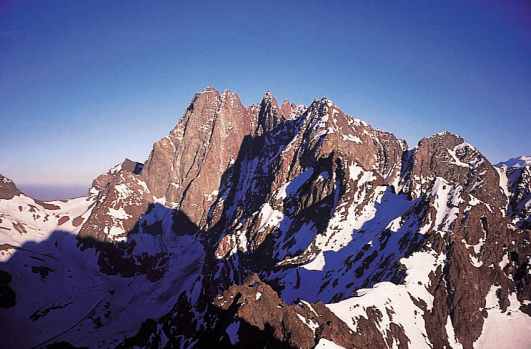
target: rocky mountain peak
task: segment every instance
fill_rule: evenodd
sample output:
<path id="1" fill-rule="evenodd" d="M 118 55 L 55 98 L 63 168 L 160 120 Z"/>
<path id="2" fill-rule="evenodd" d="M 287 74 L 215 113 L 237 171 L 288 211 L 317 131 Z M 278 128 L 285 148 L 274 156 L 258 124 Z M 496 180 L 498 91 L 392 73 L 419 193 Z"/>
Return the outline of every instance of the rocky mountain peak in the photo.
<path id="1" fill-rule="evenodd" d="M 126 241 L 129 233 L 132 231 L 139 219 L 154 199 L 142 177 L 143 164 L 126 159 L 121 163 L 117 165 L 104 174 L 99 176 L 93 181 L 89 194 L 98 204 L 93 207 L 90 214 L 80 230 L 79 236 L 85 238 L 89 237 L 98 241 L 117 242 Z"/>
<path id="2" fill-rule="evenodd" d="M 227 90 L 221 94 L 213 88 L 209 88 L 196 95 L 182 118 L 168 136 L 155 143 L 149 158 L 144 166 L 144 178 L 153 195 L 158 198 L 163 198 L 167 204 L 181 209 L 196 223 L 205 222 L 207 209 L 216 196 L 215 192 L 219 186 L 220 179 L 232 160 L 236 159 L 242 142 L 245 136 L 250 135 L 253 131 L 255 123 L 249 109 L 242 105 L 240 99 L 236 93 Z"/>
<path id="3" fill-rule="evenodd" d="M 497 166 L 501 167 L 502 166 L 509 167 L 507 168 L 516 167 L 520 168 L 523 167 L 531 166 L 531 156 L 520 156 L 518 157 L 512 158 L 506 161 L 498 163 Z"/>
<path id="4" fill-rule="evenodd" d="M 123 170 L 124 171 L 130 172 L 134 174 L 141 174 L 141 173 L 143 169 L 143 164 L 126 158 L 123 162 L 111 169 L 110 172 L 113 173 Z"/>
<path id="5" fill-rule="evenodd" d="M 229 90 L 224 90 L 222 94 L 221 95 L 221 102 L 222 106 L 226 106 L 226 108 L 239 108 L 243 107 L 239 96 L 236 92 Z"/>
<path id="6" fill-rule="evenodd" d="M 0 199 L 10 199 L 17 195 L 21 193 L 16 186 L 14 182 L 10 179 L 0 174 Z"/>
<path id="7" fill-rule="evenodd" d="M 236 93 L 209 88 L 197 93 L 171 133 L 155 143 L 144 165 L 127 159 L 95 180 L 87 198 L 41 204 L 24 195 L 14 197 L 14 184 L 0 176 L 0 258 L 12 258 L 4 264 L 16 280 L 17 304 L 8 319 L 15 319 L 17 329 L 31 329 L 30 347 L 60 341 L 88 347 L 229 347 L 460 348 L 484 347 L 493 337 L 503 337 L 510 347 L 529 348 L 531 319 L 530 235 L 531 166 L 492 166 L 480 151 L 459 136 L 446 131 L 420 140 L 415 148 L 409 150 L 406 142 L 349 115 L 327 98 L 315 99 L 307 109 L 284 101 L 281 106 L 268 91 L 257 106 L 245 107 Z M 10 244 L 31 240 L 43 242 L 19 248 Z M 78 241 L 99 240 L 93 245 L 79 250 Z M 37 287 L 45 297 L 27 297 Z M 6 340 L 10 347 L 17 347 L 19 337 Z M 59 227 L 75 234 L 56 234 Z M 3 186 L 9 194 L 2 200 Z"/>
<path id="8" fill-rule="evenodd" d="M 519 227 L 527 229 L 531 228 L 531 156 L 520 156 L 495 165 L 499 168 L 500 182 L 509 199 L 508 206 L 508 215 L 512 218 L 512 222 Z"/>
<path id="9" fill-rule="evenodd" d="M 266 91 L 259 106 L 258 115 L 256 134 L 258 135 L 262 135 L 265 133 L 270 131 L 286 119 L 285 115 L 279 110 L 278 105 L 276 100 L 270 91 Z"/>
<path id="10" fill-rule="evenodd" d="M 292 103 L 287 100 L 284 100 L 281 105 L 280 108 L 280 112 L 284 117 L 286 119 L 290 119 L 292 118 L 294 114 L 296 114 L 298 110 L 300 110 L 304 108 L 304 106 L 298 106 Z"/>
<path id="11" fill-rule="evenodd" d="M 312 157 L 317 155 L 321 156 L 333 153 L 345 159 L 346 165 L 355 164 L 366 170 L 375 171 L 381 179 L 389 183 L 397 181 L 400 170 L 402 154 L 407 147 L 404 141 L 398 139 L 392 134 L 375 129 L 366 123 L 345 113 L 329 99 L 325 97 L 314 100 L 303 115 L 305 119 L 303 138 L 307 146 L 306 156 Z"/>
<path id="12" fill-rule="evenodd" d="M 496 203 L 496 207 L 502 207 L 506 202 L 505 194 L 500 188 L 500 175 L 490 163 L 475 147 L 468 143 L 460 136 L 447 132 L 442 132 L 420 140 L 411 157 L 409 176 L 411 189 L 413 196 L 417 197 L 429 190 L 437 177 L 443 178 L 447 181 L 461 186 L 467 191 L 485 200 Z"/>
<path id="13" fill-rule="evenodd" d="M 262 102 L 268 102 L 274 104 L 275 108 L 277 106 L 277 102 L 271 91 L 267 90 L 264 94 L 262 100 Z"/>

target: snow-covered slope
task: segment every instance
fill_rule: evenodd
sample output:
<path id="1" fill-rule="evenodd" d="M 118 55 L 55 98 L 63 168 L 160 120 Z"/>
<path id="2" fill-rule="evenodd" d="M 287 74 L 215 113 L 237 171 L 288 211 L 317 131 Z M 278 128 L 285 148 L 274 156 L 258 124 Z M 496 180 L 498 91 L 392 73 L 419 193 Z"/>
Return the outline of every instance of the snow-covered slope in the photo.
<path id="1" fill-rule="evenodd" d="M 498 163 L 497 166 L 502 167 L 502 166 L 509 167 L 515 167 L 519 168 L 531 165 L 531 156 L 522 156 L 518 157 L 512 158 L 506 161 Z"/>
<path id="2" fill-rule="evenodd" d="M 127 160 L 94 181 L 88 197 L 61 202 L 39 203 L 19 192 L 7 178 L 0 187 L 0 242 L 2 257 L 1 266 L 13 279 L 5 284 L 16 292 L 16 304 L 0 311 L 2 325 L 11 329 L 8 344 L 28 347 L 62 342 L 93 347 L 261 347 L 338 348 L 467 348 L 500 347 L 523 348 L 531 347 L 531 298 L 529 226 L 530 166 L 492 166 L 479 150 L 457 135 L 445 132 L 422 139 L 415 148 L 409 150 L 406 142 L 346 114 L 328 98 L 317 99 L 306 108 L 285 102 L 280 106 L 269 92 L 258 105 L 244 107 L 235 93 L 208 88 L 198 93 L 172 132 L 155 144 L 145 165 Z M 37 287 L 43 294 L 38 298 L 32 293 Z M 25 328 L 29 336 L 19 336 Z"/>
<path id="3" fill-rule="evenodd" d="M 121 181 L 112 188 L 91 188 L 89 196 L 64 201 L 38 202 L 21 193 L 8 200 L 0 200 L 0 268 L 11 276 L 10 287 L 16 291 L 16 305 L 0 311 L 0 327 L 4 329 L 2 337 L 2 347 L 13 348 L 45 347 L 51 343 L 65 341 L 73 344 L 101 348 L 115 347 L 128 335 L 133 335 L 147 318 L 158 318 L 174 307 L 175 297 L 182 295 L 189 296 L 192 303 L 199 293 L 193 289 L 198 280 L 204 252 L 201 244 L 194 236 L 192 231 L 180 231 L 180 236 L 175 235 L 170 211 L 161 205 L 153 206 L 150 211 L 142 215 L 142 221 L 148 223 L 155 221 L 159 222 L 159 235 L 139 231 L 127 240 L 126 247 L 121 247 L 79 236 L 79 232 L 89 221 L 91 225 L 95 212 L 105 206 L 114 220 L 125 221 L 127 215 L 116 215 L 108 199 L 113 192 L 129 192 L 136 182 L 130 183 L 121 191 Z M 131 175 L 115 169 L 108 173 L 118 178 Z M 128 213 L 132 207 L 124 205 L 121 209 Z M 107 231 L 108 226 L 102 224 L 101 231 Z M 124 202 L 125 197 L 120 197 L 119 203 Z"/>
<path id="4" fill-rule="evenodd" d="M 516 225 L 523 228 L 531 229 L 531 158 L 523 156 L 497 165 L 500 176 L 502 178 L 501 185 L 503 189 L 506 193 L 509 199 L 507 213 L 512 218 L 512 222 Z M 519 161 L 514 161 L 516 159 Z"/>

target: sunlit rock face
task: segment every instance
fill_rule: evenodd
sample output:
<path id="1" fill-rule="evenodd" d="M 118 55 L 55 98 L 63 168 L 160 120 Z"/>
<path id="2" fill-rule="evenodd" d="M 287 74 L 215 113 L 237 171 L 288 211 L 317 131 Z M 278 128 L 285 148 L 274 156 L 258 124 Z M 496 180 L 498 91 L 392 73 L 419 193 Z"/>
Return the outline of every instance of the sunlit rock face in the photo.
<path id="1" fill-rule="evenodd" d="M 200 224 L 205 221 L 207 210 L 215 197 L 215 193 L 219 186 L 221 177 L 231 162 L 235 160 L 244 137 L 252 133 L 255 122 L 249 109 L 242 105 L 238 96 L 234 92 L 226 91 L 221 94 L 216 90 L 209 88 L 197 94 L 181 119 L 168 136 L 155 143 L 149 158 L 145 166 L 144 176 L 147 184 L 154 196 L 158 198 L 165 198 L 166 203 L 183 211 L 196 223 Z"/>
<path id="2" fill-rule="evenodd" d="M 208 88 L 198 93 L 168 136 L 155 143 L 145 164 L 127 160 L 95 179 L 86 197 L 64 201 L 40 202 L 22 194 L 10 180 L 0 176 L 0 287 L 9 298 L 0 312 L 0 327 L 9 329 L 5 342 L 11 347 L 44 346 L 55 343 L 104 348 L 226 347 L 373 348 L 531 348 L 530 229 L 530 166 L 525 157 L 494 166 L 479 151 L 461 137 L 445 131 L 422 139 L 412 149 L 402 140 L 349 115 L 328 98 L 317 98 L 306 107 L 285 101 L 281 105 L 269 91 L 257 105 L 244 106 L 236 93 Z M 38 298 L 31 292 L 40 289 Z M 24 332 L 26 336 L 8 335 Z"/>
<path id="3" fill-rule="evenodd" d="M 132 231 L 140 218 L 146 211 L 148 207 L 154 200 L 146 184 L 140 175 L 143 165 L 126 159 L 122 164 L 118 165 L 105 174 L 99 176 L 94 180 L 89 192 L 95 203 L 87 220 L 80 229 L 79 235 L 82 239 L 89 237 L 101 241 L 119 242 L 127 239 L 128 233 Z"/>
<path id="4" fill-rule="evenodd" d="M 0 199 L 4 199 L 4 200 L 13 198 L 15 196 L 20 194 L 20 192 L 12 180 L 1 175 L 0 176 Z"/>

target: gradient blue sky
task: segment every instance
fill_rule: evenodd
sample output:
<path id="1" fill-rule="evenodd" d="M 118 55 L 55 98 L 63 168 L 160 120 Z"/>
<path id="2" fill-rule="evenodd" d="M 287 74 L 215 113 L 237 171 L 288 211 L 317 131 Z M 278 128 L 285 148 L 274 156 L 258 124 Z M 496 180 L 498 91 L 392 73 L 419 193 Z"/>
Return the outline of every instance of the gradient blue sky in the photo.
<path id="1" fill-rule="evenodd" d="M 237 90 L 245 104 L 258 103 L 264 91 L 270 89 L 277 98 L 307 104 L 316 97 L 326 95 L 348 112 L 406 139 L 412 146 L 422 137 L 446 129 L 462 135 L 495 162 L 531 152 L 531 6 L 529 1 L 384 1 L 363 5 L 348 1 L 222 1 L 172 2 L 126 1 L 0 1 L 0 171 L 22 185 L 88 185 L 95 176 L 127 157 L 143 162 L 147 157 L 153 142 L 167 134 L 181 115 L 195 92 L 210 84 L 217 88 Z"/>

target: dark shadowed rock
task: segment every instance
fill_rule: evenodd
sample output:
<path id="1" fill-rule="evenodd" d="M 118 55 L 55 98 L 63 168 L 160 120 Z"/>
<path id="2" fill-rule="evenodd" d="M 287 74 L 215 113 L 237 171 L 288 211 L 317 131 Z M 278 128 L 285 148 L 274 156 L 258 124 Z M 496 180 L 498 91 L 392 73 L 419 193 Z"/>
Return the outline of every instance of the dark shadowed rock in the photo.
<path id="1" fill-rule="evenodd" d="M 210 347 L 323 348 L 334 345 L 346 348 L 482 348 L 496 336 L 510 347 L 529 347 L 531 319 L 530 229 L 531 174 L 529 165 L 519 160 L 495 168 L 481 152 L 461 137 L 446 131 L 420 140 L 415 148 L 409 150 L 406 142 L 349 115 L 327 98 L 315 99 L 307 109 L 284 101 L 280 106 L 269 91 L 258 104 L 246 108 L 235 93 L 208 88 L 195 95 L 183 116 L 168 136 L 155 143 L 145 165 L 127 160 L 94 180 L 87 199 L 71 207 L 69 202 L 39 203 L 19 193 L 12 182 L 0 176 L 0 197 L 4 212 L 0 212 L 0 254 L 26 268 L 43 285 L 65 270 L 60 262 L 71 254 L 59 253 L 63 238 L 23 247 L 11 245 L 11 237 L 44 238 L 51 226 L 79 230 L 73 254 L 81 247 L 90 257 L 78 263 L 101 281 L 78 294 L 112 286 L 86 315 L 92 321 L 53 338 L 56 343 L 93 344 L 123 348 Z M 139 299 L 147 304 L 140 312 L 161 306 L 156 316 L 138 318 L 135 328 L 113 333 L 114 328 L 128 319 L 116 315 Z M 53 303 L 30 312 L 35 323 L 68 305 Z M 23 278 L 13 273 L 14 286 Z"/>

